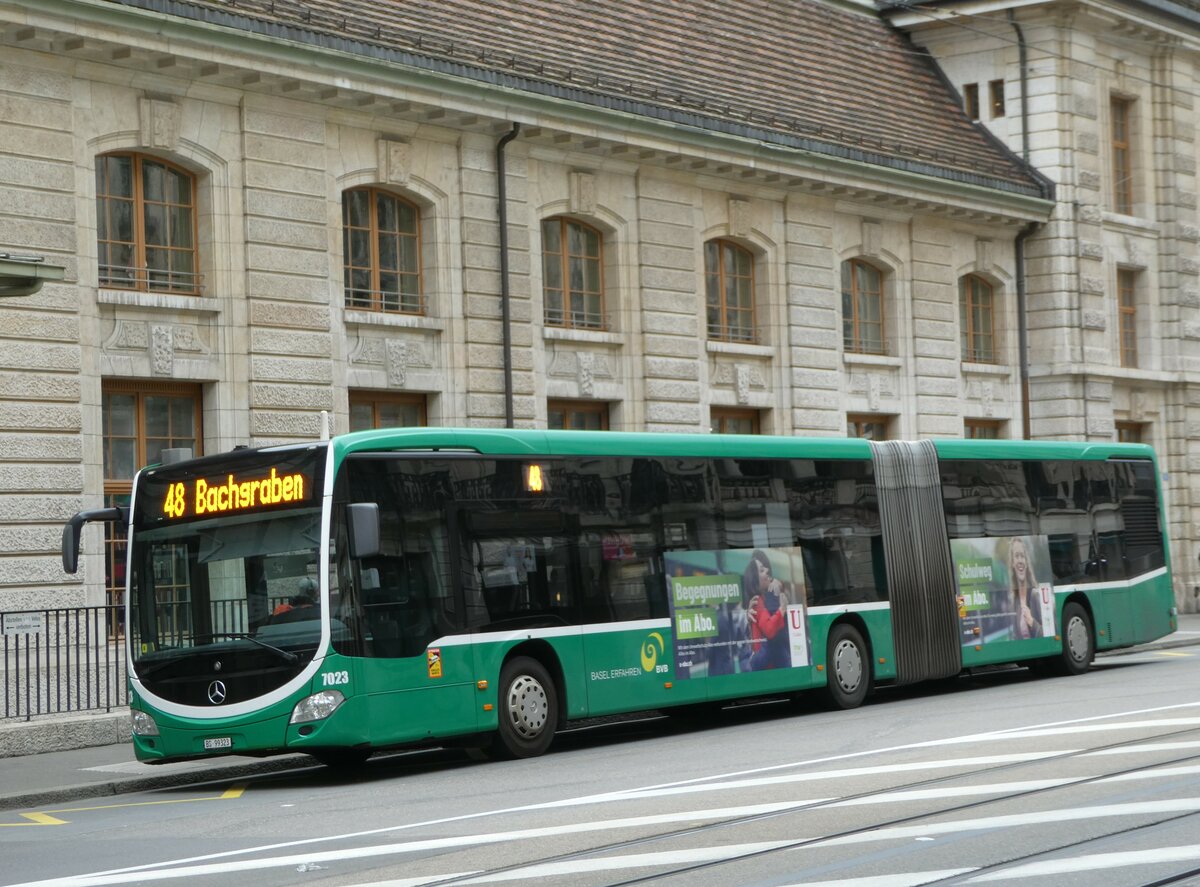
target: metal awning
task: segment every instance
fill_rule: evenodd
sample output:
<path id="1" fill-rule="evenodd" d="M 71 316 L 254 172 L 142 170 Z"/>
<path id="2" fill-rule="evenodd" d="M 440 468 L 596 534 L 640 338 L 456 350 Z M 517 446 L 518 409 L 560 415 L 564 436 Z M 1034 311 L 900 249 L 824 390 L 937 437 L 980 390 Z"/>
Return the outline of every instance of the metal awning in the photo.
<path id="1" fill-rule="evenodd" d="M 64 267 L 46 264 L 43 256 L 23 255 L 0 252 L 0 298 L 32 295 L 40 290 L 45 281 L 57 281 L 64 279 Z"/>

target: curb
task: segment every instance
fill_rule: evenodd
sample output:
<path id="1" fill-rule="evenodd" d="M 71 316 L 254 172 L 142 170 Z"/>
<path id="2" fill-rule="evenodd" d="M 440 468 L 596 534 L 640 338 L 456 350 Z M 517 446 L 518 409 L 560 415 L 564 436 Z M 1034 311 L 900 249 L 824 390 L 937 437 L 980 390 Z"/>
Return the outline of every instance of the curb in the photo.
<path id="1" fill-rule="evenodd" d="M 307 754 L 290 754 L 246 763 L 210 766 L 200 769 L 111 780 L 107 782 L 62 786 L 47 790 L 0 796 L 0 810 L 23 809 L 61 802 L 72 802 L 83 799 L 114 796 L 130 793 L 194 785 L 286 771 L 310 769 L 321 766 Z"/>
<path id="2" fill-rule="evenodd" d="M 39 754 L 52 751 L 68 751 L 130 742 L 131 725 L 128 707 L 108 712 L 84 712 L 61 716 L 39 715 L 33 720 L 8 723 L 0 722 L 0 758 L 12 758 Z"/>
<path id="3" fill-rule="evenodd" d="M 1200 634 L 1194 638 L 1186 638 L 1173 641 L 1160 642 L 1102 651 L 1097 651 L 1097 656 L 1112 656 L 1131 655 L 1165 649 L 1173 649 L 1200 645 Z"/>

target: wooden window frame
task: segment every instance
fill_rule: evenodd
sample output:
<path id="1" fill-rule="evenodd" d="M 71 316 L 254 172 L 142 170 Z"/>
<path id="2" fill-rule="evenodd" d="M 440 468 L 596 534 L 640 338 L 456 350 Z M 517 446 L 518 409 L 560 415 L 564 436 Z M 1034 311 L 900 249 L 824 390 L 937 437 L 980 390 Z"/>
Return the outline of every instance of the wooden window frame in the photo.
<path id="1" fill-rule="evenodd" d="M 1110 99 L 1110 127 L 1112 162 L 1112 207 L 1114 212 L 1125 215 L 1134 215 L 1133 148 L 1133 116 L 1134 100 L 1113 95 Z"/>
<path id="2" fill-rule="evenodd" d="M 754 409 L 722 407 L 712 407 L 710 411 L 710 426 L 713 433 L 728 434 L 752 434 L 756 435 L 761 433 L 761 411 Z M 746 421 L 750 422 L 750 430 L 746 431 L 729 430 L 727 423 Z"/>
<path id="3" fill-rule="evenodd" d="M 566 399 L 548 399 L 547 404 L 547 414 L 548 420 L 551 413 L 560 412 L 564 415 L 563 430 L 571 430 L 573 426 L 570 420 L 572 414 L 600 415 L 601 429 L 606 431 L 610 429 L 610 406 L 608 402 L 604 401 L 572 400 Z"/>
<path id="4" fill-rule="evenodd" d="M 425 314 L 425 285 L 422 256 L 422 213 L 419 205 L 405 197 L 389 190 L 372 185 L 346 189 L 342 194 L 343 272 L 344 300 L 346 308 L 393 314 L 420 316 Z M 399 239 L 412 238 L 416 269 L 382 269 L 380 240 L 385 235 Z M 413 231 L 380 231 L 378 202 L 381 197 L 411 208 L 414 220 Z M 367 231 L 370 247 L 369 266 L 356 266 L 351 264 L 353 259 L 349 241 L 351 231 Z M 369 222 L 366 227 L 351 225 L 349 199 L 352 194 L 367 194 Z M 381 289 L 383 274 L 395 274 L 398 282 L 405 277 L 416 278 L 416 294 L 406 293 L 399 287 L 394 291 Z M 364 271 L 369 272 L 370 280 L 367 300 L 354 295 L 364 291 L 351 285 L 351 274 Z M 395 300 L 395 307 L 390 307 L 387 302 Z M 403 255 L 398 244 L 397 255 Z"/>
<path id="5" fill-rule="evenodd" d="M 884 355 L 888 353 L 884 272 L 874 265 L 862 259 L 855 258 L 844 261 L 842 286 L 843 304 L 843 349 L 851 353 Z M 859 276 L 857 271 L 860 266 L 866 268 L 878 276 L 878 290 L 874 292 L 864 292 L 859 289 Z M 864 320 L 860 315 L 860 297 L 877 299 L 879 322 Z M 878 326 L 879 348 L 868 347 L 863 331 L 867 325 Z M 847 299 L 849 306 L 849 316 L 846 316 Z M 849 289 L 845 288 L 848 275 Z"/>
<path id="6" fill-rule="evenodd" d="M 564 216 L 556 216 L 542 220 L 541 227 L 542 233 L 543 269 L 547 263 L 557 260 L 562 287 L 551 287 L 543 270 L 543 316 L 546 325 L 561 328 L 572 328 L 603 331 L 609 327 L 606 318 L 605 243 L 604 232 L 594 226 L 575 218 Z M 585 289 L 576 291 L 570 287 L 571 260 L 596 262 L 598 287 L 594 290 Z M 575 254 L 570 251 L 569 228 L 574 225 L 595 235 L 597 246 L 597 255 Z M 548 225 L 559 225 L 559 242 L 562 248 L 558 253 L 547 248 L 545 232 Z M 585 309 L 588 297 L 596 297 L 600 309 L 594 317 L 585 310 L 576 310 L 575 297 L 583 300 Z M 550 294 L 555 292 L 560 295 L 562 307 L 562 318 L 552 318 L 549 311 Z"/>
<path id="7" fill-rule="evenodd" d="M 964 439 L 1000 439 L 1005 424 L 1000 420 L 978 419 L 964 419 Z M 978 432 L 992 432 L 981 434 Z"/>
<path id="8" fill-rule="evenodd" d="M 1001 78 L 988 82 L 990 114 L 991 119 L 995 119 L 1004 117 L 1006 113 L 1005 94 L 1005 81 Z"/>
<path id="9" fill-rule="evenodd" d="M 704 249 L 706 306 L 708 337 L 713 340 L 746 344 L 757 343 L 755 283 L 755 256 L 752 251 L 732 240 L 718 238 L 707 242 Z M 731 307 L 727 298 L 727 289 L 731 281 L 746 288 L 749 296 L 748 308 Z M 727 267 L 727 249 L 737 257 L 744 257 L 749 268 L 749 275 L 741 275 Z M 733 323 L 730 318 L 748 314 L 749 323 Z M 716 312 L 716 322 L 714 325 L 711 313 Z M 716 267 L 711 266 L 714 254 Z"/>
<path id="10" fill-rule="evenodd" d="M 872 440 L 887 440 L 891 438 L 892 417 L 884 414 L 871 414 L 849 413 L 847 417 L 847 436 L 853 438 L 864 438 Z M 867 437 L 863 432 L 867 426 L 879 426 L 883 433 L 883 437 Z"/>
<path id="11" fill-rule="evenodd" d="M 160 292 L 179 295 L 200 295 L 203 290 L 203 277 L 199 270 L 197 199 L 198 195 L 198 180 L 195 174 L 183 167 L 157 156 L 131 151 L 116 151 L 96 155 L 95 164 L 97 228 L 97 278 L 99 287 L 144 292 Z M 169 242 L 165 244 L 147 244 L 146 213 L 149 204 L 168 208 L 166 216 L 170 227 L 170 209 L 187 209 L 190 218 L 191 246 L 177 246 Z M 148 201 L 145 196 L 143 169 L 146 163 L 158 165 L 183 177 L 188 181 L 190 203 L 176 203 L 168 200 Z M 131 166 L 132 193 L 129 197 L 110 193 L 105 161 L 110 159 L 129 159 Z M 152 269 L 148 267 L 147 250 L 162 250 L 166 253 L 190 255 L 191 272 Z M 113 207 L 117 201 L 129 203 L 132 227 L 132 241 L 114 239 Z M 133 266 L 101 264 L 106 247 L 131 246 Z M 116 277 L 115 271 L 127 272 L 125 277 Z M 109 237 L 101 238 L 102 231 L 109 233 Z M 165 282 L 155 280 L 164 276 Z"/>
<path id="12" fill-rule="evenodd" d="M 995 311 L 995 288 L 989 281 L 977 274 L 968 274 L 960 278 L 960 321 L 962 325 L 962 358 L 964 362 L 987 364 L 997 363 Z M 990 330 L 982 333 L 977 327 L 977 314 L 985 316 Z"/>
<path id="13" fill-rule="evenodd" d="M 1117 268 L 1119 361 L 1123 368 L 1137 368 L 1139 364 L 1137 319 L 1138 281 L 1139 274 L 1136 270 L 1127 268 Z"/>
<path id="14" fill-rule="evenodd" d="M 980 119 L 979 88 L 977 83 L 969 83 L 963 85 L 963 102 L 964 110 L 969 119 L 976 122 Z"/>
<path id="15" fill-rule="evenodd" d="M 372 428 L 390 427 L 380 423 L 380 406 L 386 404 L 419 407 L 420 420 L 417 427 L 428 426 L 428 400 L 425 394 L 374 391 L 369 389 L 353 389 L 348 392 L 348 408 L 351 413 L 355 405 L 367 405 L 371 407 L 372 415 Z"/>
<path id="16" fill-rule="evenodd" d="M 162 383 L 117 379 L 102 380 L 101 436 L 102 450 L 106 453 L 112 437 L 109 417 L 103 410 L 104 397 L 108 395 L 131 396 L 135 398 L 134 433 L 134 451 L 135 471 L 147 464 L 145 398 L 158 396 L 193 397 L 195 402 L 193 419 L 195 434 L 194 456 L 203 456 L 203 390 L 201 384 L 181 383 Z M 127 504 L 132 491 L 133 478 L 110 478 L 102 455 L 104 505 Z M 124 571 L 126 541 L 123 530 L 110 523 L 106 527 L 106 549 L 108 563 L 115 570 L 117 564 Z M 114 575 L 106 573 L 105 582 L 109 602 L 119 606 L 123 601 L 124 579 L 118 585 L 114 580 Z"/>

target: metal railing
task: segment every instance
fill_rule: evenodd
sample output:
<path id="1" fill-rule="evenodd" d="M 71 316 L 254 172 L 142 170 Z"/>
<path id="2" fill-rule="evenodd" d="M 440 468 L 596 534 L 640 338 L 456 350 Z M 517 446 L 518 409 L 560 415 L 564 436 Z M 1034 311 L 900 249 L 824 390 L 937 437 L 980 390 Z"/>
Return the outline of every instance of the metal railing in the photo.
<path id="1" fill-rule="evenodd" d="M 127 289 L 171 294 L 192 295 L 201 295 L 204 289 L 203 274 L 181 270 L 101 264 L 99 268 L 99 285 L 104 288 Z"/>
<path id="2" fill-rule="evenodd" d="M 9 612 L 0 613 L 0 666 L 3 676 L 3 702 L 0 706 L 0 719 L 31 719 L 35 716 L 86 711 L 109 711 L 129 704 L 124 637 L 120 635 L 123 613 L 118 605 Z"/>

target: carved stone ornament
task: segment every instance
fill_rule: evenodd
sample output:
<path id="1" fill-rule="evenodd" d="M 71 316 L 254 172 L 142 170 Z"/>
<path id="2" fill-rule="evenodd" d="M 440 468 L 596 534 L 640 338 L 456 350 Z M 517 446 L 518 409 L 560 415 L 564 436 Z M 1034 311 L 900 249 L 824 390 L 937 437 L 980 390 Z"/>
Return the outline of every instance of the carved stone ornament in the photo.
<path id="1" fill-rule="evenodd" d="M 879 410 L 880 406 L 882 393 L 883 381 L 880 375 L 876 373 L 872 373 L 868 375 L 867 386 L 867 397 L 869 408 L 873 411 Z"/>
<path id="2" fill-rule="evenodd" d="M 742 364 L 735 365 L 735 386 L 737 402 L 742 405 L 747 405 L 750 401 L 750 390 L 752 382 L 752 367 Z"/>
<path id="3" fill-rule="evenodd" d="M 980 270 L 985 270 L 991 268 L 994 263 L 994 244 L 992 240 L 984 238 L 978 238 L 976 241 L 976 267 Z"/>
<path id="4" fill-rule="evenodd" d="M 1107 329 L 1107 319 L 1104 313 L 1100 311 L 1085 311 L 1083 314 L 1083 328 L 1085 329 L 1102 331 Z"/>
<path id="5" fill-rule="evenodd" d="M 154 375 L 167 376 L 172 375 L 175 349 L 175 339 L 173 327 L 166 325 L 154 325 L 151 331 L 151 370 Z"/>
<path id="6" fill-rule="evenodd" d="M 1129 399 L 1129 414 L 1131 420 L 1139 422 L 1144 421 L 1146 410 L 1146 397 L 1144 392 L 1140 390 L 1135 389 L 1130 392 Z"/>
<path id="7" fill-rule="evenodd" d="M 103 345 L 105 351 L 121 350 L 144 351 L 149 347 L 149 335 L 146 323 L 138 321 L 117 320 L 112 334 Z"/>
<path id="8" fill-rule="evenodd" d="M 751 211 L 749 201 L 738 198 L 730 198 L 728 202 L 729 228 L 730 235 L 738 237 L 748 237 L 751 229 Z"/>
<path id="9" fill-rule="evenodd" d="M 569 211 L 573 213 L 588 215 L 594 214 L 596 207 L 596 194 L 595 175 L 589 172 L 577 171 L 569 173 Z"/>
<path id="10" fill-rule="evenodd" d="M 410 352 L 409 343 L 403 340 L 389 339 L 386 343 L 386 367 L 388 386 L 396 388 L 404 388 L 407 382 L 408 371 L 412 356 Z"/>
<path id="11" fill-rule="evenodd" d="M 882 247 L 882 227 L 879 222 L 869 219 L 864 219 L 861 226 L 862 248 L 862 254 L 871 257 L 879 257 Z"/>
<path id="12" fill-rule="evenodd" d="M 411 145 L 407 142 L 388 139 L 378 139 L 377 146 L 378 180 L 384 183 L 398 185 L 404 185 L 408 182 L 412 163 L 411 158 Z"/>
<path id="13" fill-rule="evenodd" d="M 139 106 L 140 139 L 143 146 L 173 151 L 178 147 L 180 125 L 180 107 L 172 102 L 150 99 L 140 99 Z"/>
<path id="14" fill-rule="evenodd" d="M 595 394 L 595 372 L 596 354 L 588 352 L 581 352 L 576 355 L 577 377 L 580 395 L 589 398 L 593 398 Z"/>

